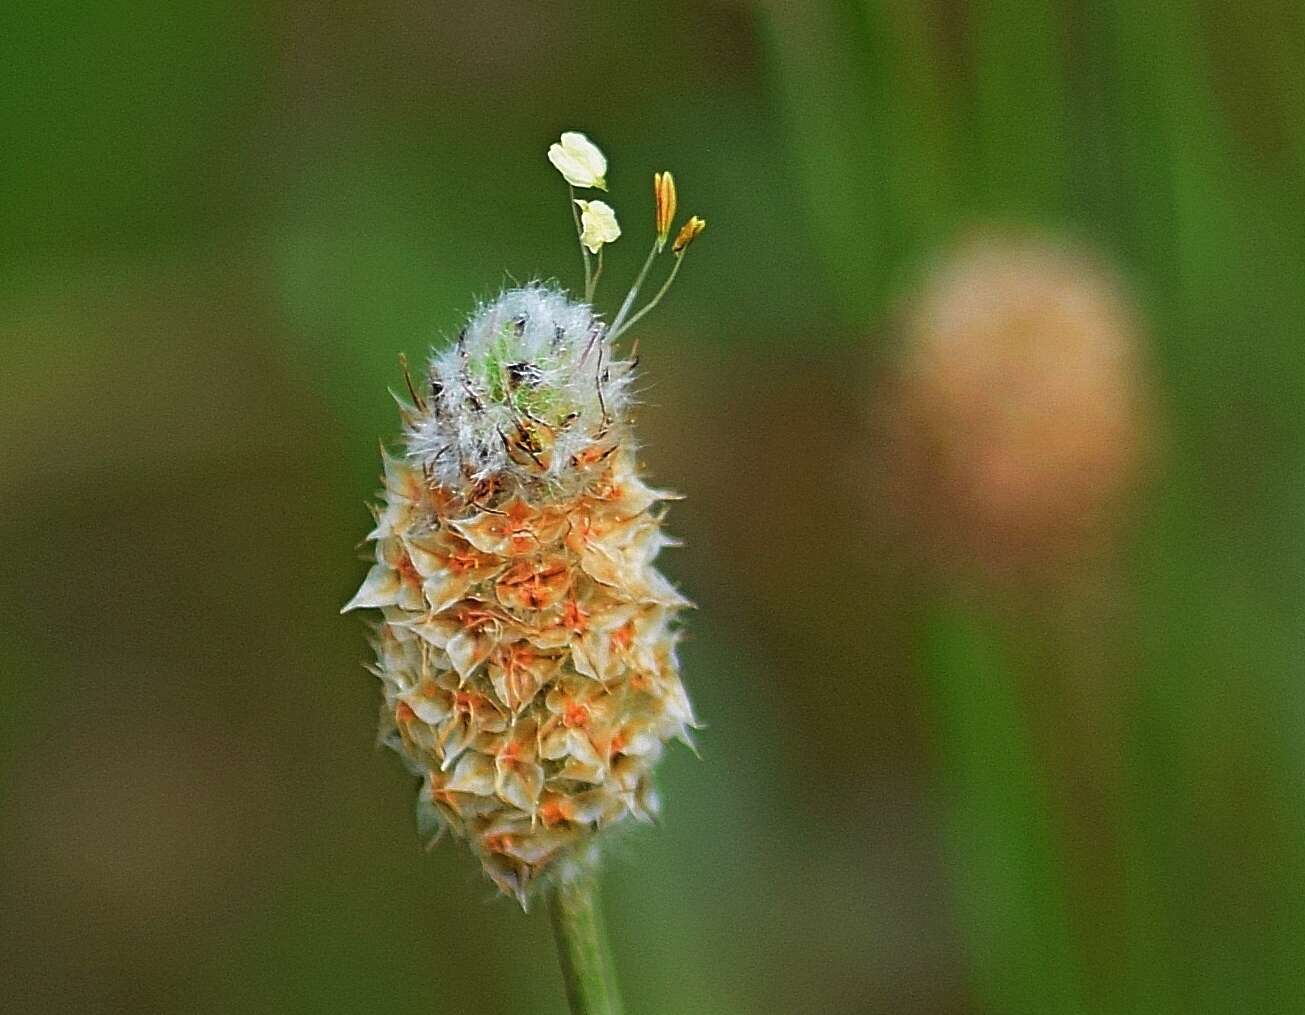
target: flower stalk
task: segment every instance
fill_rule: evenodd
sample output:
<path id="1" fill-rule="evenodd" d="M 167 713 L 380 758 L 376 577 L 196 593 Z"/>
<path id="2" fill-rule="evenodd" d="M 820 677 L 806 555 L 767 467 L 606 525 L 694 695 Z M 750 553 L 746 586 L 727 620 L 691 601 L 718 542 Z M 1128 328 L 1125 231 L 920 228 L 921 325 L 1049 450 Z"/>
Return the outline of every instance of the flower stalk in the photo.
<path id="1" fill-rule="evenodd" d="M 596 891 L 601 845 L 616 825 L 653 822 L 661 807 L 652 772 L 670 740 L 691 744 L 696 721 L 679 673 L 680 614 L 691 605 L 653 563 L 661 548 L 677 544 L 663 530 L 664 504 L 676 495 L 647 485 L 639 465 L 632 413 L 637 356 L 618 352 L 612 341 L 655 306 L 678 273 L 685 244 L 703 228 L 695 216 L 671 245 L 676 265 L 652 301 L 630 318 L 640 287 L 669 239 L 677 195 L 669 172 L 654 177 L 656 240 L 612 325 L 592 305 L 606 246 L 622 235 L 614 209 L 604 201 L 575 198 L 575 190 L 606 190 L 606 158 L 584 135 L 568 131 L 548 155 L 567 183 L 585 270 L 583 302 L 554 284 L 533 283 L 509 289 L 477 307 L 451 342 L 433 354 L 423 380 L 405 373 L 409 401 L 399 398 L 404 445 L 394 454 L 382 448 L 383 484 L 370 535 L 375 562 L 345 610 L 377 610 L 372 671 L 382 683 L 379 741 L 396 752 L 415 778 L 418 829 L 433 841 L 445 834 L 465 842 L 491 881 L 524 909 L 537 897 L 550 906 L 564 980 L 574 1015 L 619 1015 L 621 1009 Z"/>
<path id="2" fill-rule="evenodd" d="M 665 282 L 656 294 L 642 309 L 619 328 L 614 328 L 612 335 L 612 341 L 616 340 L 625 331 L 632 327 L 656 307 L 668 291 L 675 280 L 683 260 L 682 254 L 677 254 L 673 268 Z"/>
<path id="3" fill-rule="evenodd" d="M 585 279 L 585 298 L 586 302 L 592 301 L 595 282 L 593 278 L 590 254 L 583 241 L 583 229 L 579 207 L 575 194 L 574 186 L 569 186 L 573 218 L 582 255 Z"/>
<path id="4" fill-rule="evenodd" d="M 573 1015 L 621 1015 L 623 1010 L 602 915 L 597 874 L 591 871 L 557 883 L 549 900 L 550 915 L 566 992 Z"/>
<path id="5" fill-rule="evenodd" d="M 655 241 L 653 246 L 639 273 L 630 289 L 609 329 L 609 334 L 613 339 L 620 333 L 623 324 L 638 295 L 640 289 L 661 249 L 659 242 Z"/>

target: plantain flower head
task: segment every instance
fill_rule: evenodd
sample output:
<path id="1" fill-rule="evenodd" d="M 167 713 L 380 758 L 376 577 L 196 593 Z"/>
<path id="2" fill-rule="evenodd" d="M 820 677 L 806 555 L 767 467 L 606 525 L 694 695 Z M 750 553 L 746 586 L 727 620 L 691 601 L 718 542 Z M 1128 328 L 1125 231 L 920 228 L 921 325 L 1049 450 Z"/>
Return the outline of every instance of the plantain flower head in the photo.
<path id="1" fill-rule="evenodd" d="M 648 486 L 638 468 L 630 416 L 635 360 L 616 345 L 618 329 L 556 285 L 532 284 L 508 290 L 476 308 L 457 335 L 432 356 L 423 380 L 409 383 L 410 401 L 401 401 L 402 444 L 382 457 L 383 481 L 373 527 L 374 563 L 347 609 L 378 610 L 372 671 L 381 681 L 380 741 L 395 751 L 418 781 L 418 826 L 431 837 L 447 832 L 467 843 L 497 887 L 526 905 L 534 885 L 594 860 L 601 839 L 628 821 L 650 822 L 659 810 L 652 770 L 670 739 L 689 742 L 695 719 L 678 671 L 679 614 L 689 603 L 653 564 L 661 548 L 672 543 L 661 526 L 668 493 Z M 629 315 L 637 283 L 618 317 Z"/>

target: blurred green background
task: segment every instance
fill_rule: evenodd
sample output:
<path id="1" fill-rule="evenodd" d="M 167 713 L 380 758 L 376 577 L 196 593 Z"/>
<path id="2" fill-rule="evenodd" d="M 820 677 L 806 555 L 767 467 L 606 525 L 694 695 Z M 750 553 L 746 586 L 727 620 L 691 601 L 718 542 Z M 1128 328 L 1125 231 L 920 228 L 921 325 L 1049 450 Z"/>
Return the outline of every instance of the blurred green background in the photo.
<path id="1" fill-rule="evenodd" d="M 705 723 L 701 761 L 678 749 L 663 763 L 664 827 L 622 840 L 608 862 L 606 906 L 630 1013 L 1305 1012 L 1305 622 L 1305 14 L 1297 2 L 787 2 L 283 4 L 7 4 L 0 13 L 0 547 L 0 1010 L 7 1012 L 564 1012 L 546 916 L 495 898 L 460 845 L 422 852 L 412 818 L 413 789 L 395 758 L 373 749 L 376 700 L 361 623 L 336 614 L 365 571 L 356 554 L 378 470 L 376 437 L 394 435 L 398 353 L 417 359 L 502 283 L 580 273 L 564 193 L 543 152 L 561 129 L 585 129 L 611 158 L 612 197 L 628 236 L 609 251 L 607 300 L 636 269 L 652 233 L 649 177 L 673 168 L 683 209 L 711 222 L 666 306 L 642 330 L 646 456 L 655 481 L 686 493 L 669 522 L 688 543 L 664 564 L 695 602 L 684 677 Z M 1149 460 L 1105 551 L 1014 577 L 933 564 L 899 529 L 876 474 L 879 376 L 893 363 L 895 310 L 937 253 L 980 223 L 1029 226 L 1088 244 L 1119 273 L 1144 322 Z"/>

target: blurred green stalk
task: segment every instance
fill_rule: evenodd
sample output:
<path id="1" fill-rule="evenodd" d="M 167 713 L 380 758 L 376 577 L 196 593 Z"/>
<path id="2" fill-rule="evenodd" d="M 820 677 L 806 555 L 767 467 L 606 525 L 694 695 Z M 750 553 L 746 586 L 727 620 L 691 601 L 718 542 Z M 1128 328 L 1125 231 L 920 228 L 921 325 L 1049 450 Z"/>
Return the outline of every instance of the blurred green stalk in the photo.
<path id="1" fill-rule="evenodd" d="M 1009 640 L 995 620 L 957 598 L 939 597 L 923 620 L 923 670 L 931 685 L 947 806 L 947 832 L 957 908 L 976 983 L 985 1011 L 1079 1013 L 1088 1011 L 1082 970 L 1076 951 L 1060 847 L 1042 770 L 1036 764 L 1025 713 L 1019 698 Z"/>
<path id="2" fill-rule="evenodd" d="M 601 912 L 597 873 L 589 871 L 561 882 L 554 888 L 550 900 L 550 914 L 566 991 L 573 1015 L 621 1015 L 623 1010 Z"/>

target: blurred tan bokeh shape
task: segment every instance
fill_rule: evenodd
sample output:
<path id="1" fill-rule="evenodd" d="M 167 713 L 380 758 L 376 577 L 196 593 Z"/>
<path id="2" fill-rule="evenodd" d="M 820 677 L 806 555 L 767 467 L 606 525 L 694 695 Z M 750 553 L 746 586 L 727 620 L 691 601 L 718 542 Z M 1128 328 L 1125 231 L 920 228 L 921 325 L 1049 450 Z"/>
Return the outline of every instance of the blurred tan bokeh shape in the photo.
<path id="1" fill-rule="evenodd" d="M 1087 551 L 1116 516 L 1135 480 L 1142 448 L 1150 439 L 1143 365 L 1147 359 L 1136 312 L 1127 305 L 1116 275 L 1080 246 L 1028 231 L 982 229 L 943 254 L 906 303 L 901 319 L 899 344 L 886 398 L 874 409 L 888 435 L 887 460 L 903 508 L 943 553 L 1002 571 L 1032 564 L 1054 568 Z"/>

